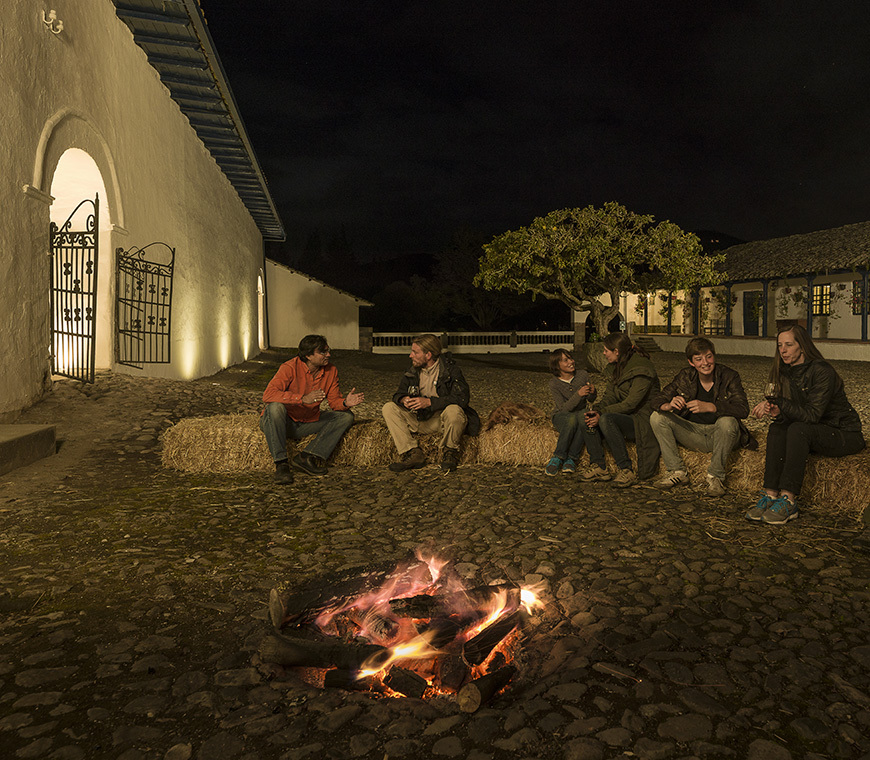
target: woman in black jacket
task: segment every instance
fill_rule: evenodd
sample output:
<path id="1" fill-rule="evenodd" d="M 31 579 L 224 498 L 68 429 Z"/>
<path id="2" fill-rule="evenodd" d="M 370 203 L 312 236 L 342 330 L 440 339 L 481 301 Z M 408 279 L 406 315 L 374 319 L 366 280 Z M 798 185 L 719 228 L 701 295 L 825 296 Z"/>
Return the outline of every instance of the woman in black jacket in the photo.
<path id="1" fill-rule="evenodd" d="M 777 350 L 771 371 L 765 400 L 754 407 L 751 413 L 757 418 L 768 416 L 774 419 L 768 430 L 763 490 L 757 504 L 745 514 L 748 520 L 773 524 L 783 524 L 799 515 L 797 499 L 803 481 L 808 454 L 815 453 L 833 457 L 840 457 L 860 452 L 865 446 L 860 418 L 847 399 L 842 380 L 832 366 L 824 360 L 805 328 L 796 325 L 780 330 L 777 336 Z"/>

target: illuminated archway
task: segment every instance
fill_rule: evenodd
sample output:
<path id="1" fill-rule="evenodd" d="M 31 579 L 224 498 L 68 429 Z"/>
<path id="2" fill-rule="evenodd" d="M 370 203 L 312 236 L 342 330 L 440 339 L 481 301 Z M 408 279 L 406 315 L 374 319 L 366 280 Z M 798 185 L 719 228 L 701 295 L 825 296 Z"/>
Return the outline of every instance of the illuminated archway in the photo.
<path id="1" fill-rule="evenodd" d="M 69 148 L 62 153 L 55 167 L 50 186 L 50 194 L 54 199 L 50 209 L 50 221 L 61 226 L 80 202 L 86 199 L 92 200 L 99 194 L 100 206 L 98 235 L 99 255 L 97 282 L 96 318 L 94 327 L 95 353 L 95 366 L 99 369 L 111 368 L 113 360 L 113 302 L 111 297 L 114 272 L 112 264 L 114 259 L 111 247 L 110 222 L 110 212 L 105 184 L 97 164 L 87 152 L 78 148 Z"/>
<path id="2" fill-rule="evenodd" d="M 258 323 L 258 343 L 260 350 L 265 350 L 268 346 L 266 334 L 266 305 L 265 301 L 266 297 L 264 272 L 260 268 L 257 281 L 257 285 Z"/>

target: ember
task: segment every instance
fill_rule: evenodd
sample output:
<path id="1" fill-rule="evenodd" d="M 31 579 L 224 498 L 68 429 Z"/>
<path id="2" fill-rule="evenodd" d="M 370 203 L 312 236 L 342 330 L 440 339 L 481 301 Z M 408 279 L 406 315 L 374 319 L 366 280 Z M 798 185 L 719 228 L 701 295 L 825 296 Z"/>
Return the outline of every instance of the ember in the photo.
<path id="1" fill-rule="evenodd" d="M 426 697 L 436 694 L 456 694 L 461 708 L 472 712 L 505 687 L 517 672 L 511 661 L 525 621 L 532 609 L 540 604 L 534 591 L 509 582 L 467 589 L 449 563 L 418 555 L 396 566 L 345 572 L 284 594 L 272 589 L 268 606 L 276 632 L 261 642 L 260 653 L 262 661 L 306 669 L 308 680 L 325 687 L 375 691 L 390 696 Z"/>

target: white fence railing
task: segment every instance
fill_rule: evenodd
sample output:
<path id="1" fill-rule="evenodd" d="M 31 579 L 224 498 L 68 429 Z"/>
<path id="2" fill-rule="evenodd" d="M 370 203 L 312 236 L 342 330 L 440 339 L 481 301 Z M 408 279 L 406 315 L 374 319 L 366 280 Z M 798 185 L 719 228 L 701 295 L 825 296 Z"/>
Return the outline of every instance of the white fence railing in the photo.
<path id="1" fill-rule="evenodd" d="M 569 350 L 573 349 L 574 339 L 574 331 L 510 331 L 508 332 L 436 332 L 447 350 L 457 353 L 506 353 L 551 351 L 561 348 Z M 372 349 L 374 353 L 388 354 L 409 352 L 413 336 L 420 333 L 402 332 L 374 332 L 372 336 Z"/>

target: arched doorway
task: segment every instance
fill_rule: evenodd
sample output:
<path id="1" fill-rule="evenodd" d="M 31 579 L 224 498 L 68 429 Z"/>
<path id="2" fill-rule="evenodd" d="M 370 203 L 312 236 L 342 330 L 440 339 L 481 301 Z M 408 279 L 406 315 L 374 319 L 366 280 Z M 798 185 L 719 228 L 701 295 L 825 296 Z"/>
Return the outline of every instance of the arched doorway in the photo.
<path id="1" fill-rule="evenodd" d="M 52 176 L 50 194 L 54 199 L 50 209 L 50 222 L 59 229 L 68 221 L 70 230 L 85 229 L 94 206 L 90 203 L 99 198 L 93 241 L 96 245 L 93 254 L 85 252 L 82 264 L 84 277 L 95 285 L 91 311 L 75 314 L 76 303 L 85 303 L 70 291 L 68 303 L 73 309 L 56 308 L 53 316 L 51 348 L 56 371 L 66 375 L 86 379 L 96 369 L 111 368 L 113 360 L 113 259 L 111 248 L 108 200 L 104 182 L 97 164 L 86 151 L 71 147 L 60 156 Z M 75 276 L 73 243 L 67 252 L 67 260 L 53 262 L 53 294 L 88 286 Z M 85 366 L 92 360 L 82 348 L 93 340 L 93 367 Z M 88 271 L 88 257 L 97 264 L 93 272 Z M 69 328 L 71 320 L 77 320 L 77 327 Z M 61 281 L 70 272 L 73 279 Z"/>
<path id="2" fill-rule="evenodd" d="M 258 346 L 261 351 L 268 348 L 268 344 L 266 334 L 266 297 L 264 271 L 260 268 L 257 281 L 257 302 L 258 308 L 257 312 L 258 320 Z"/>

